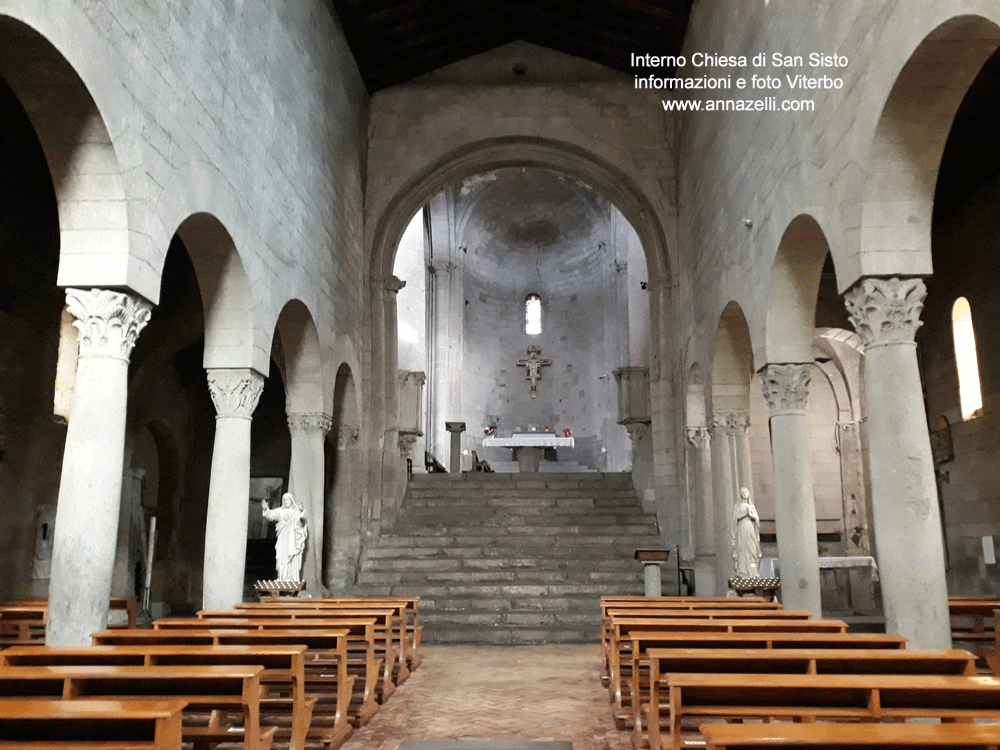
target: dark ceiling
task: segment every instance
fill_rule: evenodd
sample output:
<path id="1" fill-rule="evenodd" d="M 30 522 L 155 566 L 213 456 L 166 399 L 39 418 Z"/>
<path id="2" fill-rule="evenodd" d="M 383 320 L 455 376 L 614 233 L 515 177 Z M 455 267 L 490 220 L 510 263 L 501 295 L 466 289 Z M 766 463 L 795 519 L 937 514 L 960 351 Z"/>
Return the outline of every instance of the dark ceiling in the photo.
<path id="1" fill-rule="evenodd" d="M 330 0 L 340 21 L 369 93 L 409 80 L 443 66 L 518 39 L 580 57 L 621 71 L 630 72 L 630 53 L 666 55 L 679 53 L 685 33 L 692 0 L 433 0 Z"/>

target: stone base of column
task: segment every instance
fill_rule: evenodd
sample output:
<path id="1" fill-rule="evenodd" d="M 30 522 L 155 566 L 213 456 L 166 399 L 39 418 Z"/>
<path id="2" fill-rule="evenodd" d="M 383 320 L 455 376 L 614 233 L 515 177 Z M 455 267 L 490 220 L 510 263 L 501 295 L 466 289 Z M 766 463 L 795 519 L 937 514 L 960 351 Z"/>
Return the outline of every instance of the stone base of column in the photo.
<path id="1" fill-rule="evenodd" d="M 716 585 L 717 578 L 716 565 L 716 555 L 696 555 L 694 563 L 695 591 L 697 596 L 718 596 Z"/>

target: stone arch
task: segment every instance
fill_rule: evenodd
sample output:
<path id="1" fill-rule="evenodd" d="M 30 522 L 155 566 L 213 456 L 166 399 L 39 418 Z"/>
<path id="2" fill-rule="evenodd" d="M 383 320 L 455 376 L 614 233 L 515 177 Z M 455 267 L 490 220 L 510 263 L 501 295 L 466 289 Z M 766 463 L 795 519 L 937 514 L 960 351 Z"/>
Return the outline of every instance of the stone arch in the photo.
<path id="1" fill-rule="evenodd" d="M 628 175 L 594 154 L 576 146 L 548 139 L 512 136 L 475 142 L 453 150 L 429 166 L 424 172 L 397 191 L 376 223 L 371 246 L 372 272 L 377 279 L 391 274 L 397 244 L 412 216 L 434 195 L 448 185 L 475 174 L 499 168 L 528 166 L 548 168 L 567 173 L 584 181 L 611 201 L 633 226 L 639 236 L 647 257 L 647 267 L 651 278 L 668 284 L 671 275 L 668 244 L 654 209 L 642 191 Z"/>
<path id="2" fill-rule="evenodd" d="M 185 217 L 176 230 L 188 253 L 195 271 L 204 309 L 205 333 L 204 365 L 206 369 L 225 368 L 252 368 L 265 375 L 269 371 L 268 358 L 269 348 L 259 347 L 260 327 L 255 323 L 253 311 L 255 307 L 245 269 L 230 232 L 220 220 L 210 213 L 198 212 Z"/>
<path id="3" fill-rule="evenodd" d="M 44 19 L 26 17 L 24 21 L 7 14 L 0 14 L 0 76 L 7 82 L 32 122 L 47 161 L 58 203 L 60 257 L 58 279 L 59 286 L 131 288 L 148 297 L 156 287 L 136 271 L 130 252 L 130 223 L 121 169 L 103 112 L 108 108 L 98 107 L 94 94 L 101 90 L 101 81 L 110 81 L 109 66 L 99 70 L 92 61 L 81 60 L 88 69 L 88 79 L 97 89 L 85 83 L 76 65 L 72 64 L 41 30 Z M 80 21 L 81 37 L 94 34 L 87 17 L 78 11 L 67 10 Z M 82 49 L 78 40 L 70 47 Z"/>
<path id="4" fill-rule="evenodd" d="M 361 533 L 368 519 L 364 519 L 364 497 L 361 491 L 361 457 L 358 442 L 360 414 L 360 405 L 352 368 L 345 362 L 340 364 L 336 374 L 333 392 L 331 440 L 328 462 L 326 504 L 324 520 L 323 583 L 333 593 L 344 593 L 356 583 L 361 548 Z"/>
<path id="5" fill-rule="evenodd" d="M 327 404 L 324 385 L 320 343 L 314 319 L 307 306 L 299 300 L 293 299 L 284 304 L 275 326 L 275 335 L 281 342 L 282 359 L 281 366 L 286 388 L 286 403 L 288 413 L 317 414 L 324 412 Z"/>
<path id="6" fill-rule="evenodd" d="M 1000 25 L 980 15 L 957 15 L 943 22 L 926 35 L 906 61 L 895 80 L 879 116 L 870 152 L 860 215 L 860 260 L 858 276 L 899 275 L 927 275 L 931 273 L 931 225 L 938 170 L 954 117 L 966 93 L 982 66 L 1000 44 Z M 855 280 L 857 276 L 845 280 L 844 288 Z"/>
<path id="7" fill-rule="evenodd" d="M 732 300 L 726 306 L 720 316 L 714 344 L 711 381 L 712 468 L 715 515 L 716 548 L 718 555 L 716 570 L 716 591 L 725 591 L 728 587 L 728 580 L 734 572 L 731 556 L 732 546 L 732 509 L 741 487 L 747 487 L 753 494 L 754 486 L 750 463 L 749 433 L 751 377 L 754 371 L 753 347 L 747 321 L 740 304 Z"/>
<path id="8" fill-rule="evenodd" d="M 732 300 L 726 306 L 720 316 L 715 338 L 712 362 L 711 391 L 711 404 L 713 412 L 726 411 L 748 411 L 750 406 L 749 399 L 750 380 L 754 370 L 753 346 L 747 321 L 740 304 Z"/>
<path id="9" fill-rule="evenodd" d="M 800 214 L 791 221 L 783 233 L 771 270 L 766 321 L 764 363 L 804 363 L 813 361 L 813 349 L 817 298 L 823 264 L 830 250 L 823 231 L 815 219 L 807 214 Z"/>

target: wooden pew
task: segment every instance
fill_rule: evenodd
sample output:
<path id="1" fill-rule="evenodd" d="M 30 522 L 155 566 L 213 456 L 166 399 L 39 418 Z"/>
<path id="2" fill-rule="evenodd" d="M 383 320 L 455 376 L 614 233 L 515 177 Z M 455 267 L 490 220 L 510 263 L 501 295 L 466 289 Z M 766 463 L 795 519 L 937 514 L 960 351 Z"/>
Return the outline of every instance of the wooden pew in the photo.
<path id="1" fill-rule="evenodd" d="M 327 617 L 312 617 L 292 618 L 286 614 L 271 616 L 234 612 L 221 612 L 203 611 L 206 616 L 195 618 L 162 618 L 153 623 L 155 629 L 199 628 L 203 627 L 222 628 L 292 629 L 306 628 L 311 629 L 336 628 L 340 620 L 355 618 L 375 618 L 375 656 L 382 659 L 383 672 L 378 689 L 378 700 L 383 703 L 394 693 L 397 684 L 395 678 L 403 664 L 391 608 L 368 608 L 362 609 L 339 610 L 335 613 L 326 613 Z M 406 668 L 405 675 L 410 674 Z"/>
<path id="2" fill-rule="evenodd" d="M 212 712 L 208 726 L 183 726 L 183 739 L 198 748 L 221 742 L 242 741 L 245 750 L 269 750 L 277 728 L 260 726 L 260 666 L 234 666 L 196 666 L 172 667 L 92 666 L 8 667 L 0 670 L 0 692 L 5 697 L 84 699 L 92 698 L 118 700 L 124 699 L 168 697 L 186 701 L 185 717 L 195 712 Z M 239 713 L 243 719 L 241 727 L 221 719 L 224 713 Z"/>
<path id="3" fill-rule="evenodd" d="M 149 701 L 143 700 L 33 700 L 2 698 L 0 702 L 0 750 L 150 750 L 181 750 L 182 710 L 188 705 L 182 700 Z"/>
<path id="4" fill-rule="evenodd" d="M 769 610 L 779 610 L 784 609 L 780 603 L 766 601 L 761 597 L 744 597 L 740 598 L 724 597 L 654 597 L 632 596 L 602 596 L 600 601 L 601 617 L 601 642 L 605 652 L 605 669 L 601 679 L 603 684 L 608 685 L 609 673 L 608 655 L 610 642 L 610 620 L 607 610 L 624 608 L 659 610 L 663 609 L 692 611 L 700 609 Z"/>
<path id="5" fill-rule="evenodd" d="M 392 687 L 391 691 L 407 679 L 410 674 L 407 657 L 406 620 L 403 604 L 392 604 L 364 605 L 318 609 L 305 609 L 284 607 L 223 610 L 202 610 L 197 613 L 198 619 L 213 620 L 244 618 L 279 620 L 283 618 L 294 622 L 305 621 L 328 620 L 340 617 L 376 617 L 376 634 L 383 633 L 386 645 L 392 645 L 392 656 L 390 660 L 388 648 L 383 655 Z"/>
<path id="6" fill-rule="evenodd" d="M 784 632 L 819 633 L 846 633 L 847 627 L 845 622 L 837 620 L 783 620 L 761 619 L 719 619 L 711 620 L 662 618 L 645 616 L 634 618 L 625 617 L 612 619 L 608 656 L 609 676 L 609 692 L 620 697 L 631 659 L 629 632 L 635 630 L 692 634 L 709 632 L 722 633 Z"/>
<path id="7" fill-rule="evenodd" d="M 271 609 L 278 608 L 301 609 L 345 609 L 358 606 L 381 605 L 398 606 L 402 610 L 401 616 L 405 623 L 405 633 L 406 656 L 410 670 L 414 669 L 423 661 L 419 651 L 422 627 L 419 623 L 419 605 L 420 597 L 367 597 L 290 598 L 279 598 L 265 597 L 260 602 L 240 603 L 234 605 L 234 609 Z"/>
<path id="8" fill-rule="evenodd" d="M 658 680 L 661 697 L 673 674 L 680 673 L 779 674 L 859 675 L 863 674 L 972 676 L 976 674 L 975 655 L 964 650 L 846 649 L 734 649 L 646 648 L 640 639 L 635 639 L 636 653 L 629 685 L 631 718 L 633 722 L 633 745 L 640 748 L 645 742 L 642 705 L 649 702 L 651 681 Z M 658 712 L 662 717 L 668 707 L 661 705 Z"/>
<path id="9" fill-rule="evenodd" d="M 949 614 L 952 621 L 952 640 L 971 644 L 979 657 L 983 655 L 983 647 L 993 642 L 997 636 L 995 610 L 1000 608 L 1000 597 L 949 597 Z"/>
<path id="10" fill-rule="evenodd" d="M 778 718 L 811 721 L 818 718 L 846 721 L 902 720 L 925 717 L 967 722 L 977 718 L 1000 718 L 1000 679 L 994 677 L 891 675 L 679 674 L 669 675 L 668 699 L 662 701 L 658 681 L 652 681 L 650 702 L 644 707 L 652 750 L 685 747 L 681 732 L 684 719 L 719 718 Z M 659 707 L 664 702 L 670 706 L 666 732 L 662 732 Z"/>
<path id="11" fill-rule="evenodd" d="M 374 652 L 374 619 L 344 618 L 338 628 L 315 630 L 206 629 L 200 630 L 109 630 L 92 634 L 93 645 L 236 645 L 297 644 L 306 646 L 306 681 L 308 693 L 317 695 L 321 698 L 314 709 L 314 726 L 318 714 L 329 713 L 330 687 L 336 689 L 334 716 L 339 716 L 346 706 L 350 722 L 356 726 L 364 726 L 378 710 L 376 698 L 381 665 Z M 352 669 L 359 673 L 360 679 L 355 681 Z"/>
<path id="12" fill-rule="evenodd" d="M 260 703 L 262 715 L 288 713 L 288 721 L 279 726 L 279 737 L 285 723 L 290 725 L 287 733 L 290 750 L 303 750 L 317 697 L 306 695 L 304 645 L 201 646 L 160 644 L 74 647 L 32 647 L 16 646 L 0 651 L 0 669 L 11 666 L 79 666 L 83 665 L 154 666 L 241 665 L 256 665 L 264 667 L 259 679 L 264 690 Z M 352 732 L 347 720 L 348 693 L 343 703 L 335 707 L 337 718 L 335 729 L 321 738 L 332 750 L 341 744 Z"/>
<path id="13" fill-rule="evenodd" d="M 707 750 L 739 750 L 755 748 L 785 748 L 789 750 L 843 750 L 847 748 L 935 748 L 957 747 L 966 750 L 996 750 L 1000 744 L 1000 725 L 940 724 L 873 724 L 815 723 L 807 724 L 704 724 L 699 728 L 706 740 Z"/>
<path id="14" fill-rule="evenodd" d="M 44 643 L 48 611 L 48 602 L 46 598 L 40 597 L 0 601 L 0 647 L 24 643 Z M 110 597 L 109 602 L 109 611 L 126 611 L 128 627 L 136 627 L 138 609 L 135 597 Z"/>

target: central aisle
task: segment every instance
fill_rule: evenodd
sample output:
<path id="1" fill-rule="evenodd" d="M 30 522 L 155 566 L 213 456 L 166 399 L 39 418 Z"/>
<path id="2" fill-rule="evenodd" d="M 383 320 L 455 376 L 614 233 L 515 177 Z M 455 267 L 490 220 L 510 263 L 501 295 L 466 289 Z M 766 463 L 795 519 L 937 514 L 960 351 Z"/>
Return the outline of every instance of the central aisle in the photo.
<path id="1" fill-rule="evenodd" d="M 607 690 L 600 685 L 601 651 L 597 643 L 588 645 L 486 646 L 422 646 L 424 662 L 396 692 L 367 726 L 355 731 L 342 750 L 394 750 L 405 740 L 571 741 L 575 750 L 630 750 L 629 735 L 614 728 Z"/>

